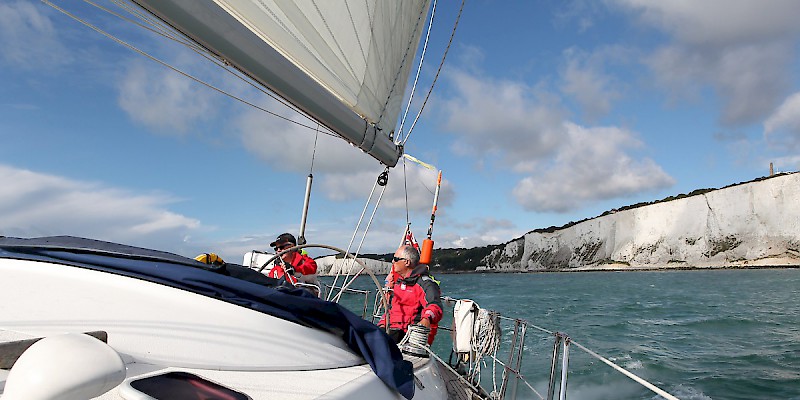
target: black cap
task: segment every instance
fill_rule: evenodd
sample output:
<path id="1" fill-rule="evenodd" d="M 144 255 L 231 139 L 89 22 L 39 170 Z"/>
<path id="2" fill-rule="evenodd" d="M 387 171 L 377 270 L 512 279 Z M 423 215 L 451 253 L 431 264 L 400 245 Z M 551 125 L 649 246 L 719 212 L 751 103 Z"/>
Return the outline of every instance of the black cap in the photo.
<path id="1" fill-rule="evenodd" d="M 270 247 L 274 247 L 277 245 L 279 245 L 290 242 L 296 246 L 297 242 L 295 238 L 292 234 L 288 233 L 283 233 L 278 236 L 274 242 L 270 243 Z"/>

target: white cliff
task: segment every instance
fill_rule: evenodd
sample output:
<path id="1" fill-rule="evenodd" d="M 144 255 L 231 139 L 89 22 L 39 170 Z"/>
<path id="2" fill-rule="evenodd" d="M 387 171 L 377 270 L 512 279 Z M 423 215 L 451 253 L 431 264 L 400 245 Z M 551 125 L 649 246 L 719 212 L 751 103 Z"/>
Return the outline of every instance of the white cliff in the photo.
<path id="1" fill-rule="evenodd" d="M 356 263 L 351 259 L 338 259 L 333 255 L 315 259 L 318 269 L 318 274 L 323 275 L 347 274 L 352 275 L 359 272 L 361 268 L 360 264 Z M 388 262 L 363 258 L 359 257 L 359 261 L 362 261 L 376 275 L 382 280 L 384 275 L 388 274 L 391 264 Z"/>
<path id="2" fill-rule="evenodd" d="M 549 233 L 531 232 L 506 244 L 503 248 L 495 250 L 484 259 L 486 266 L 495 271 L 573 269 L 625 269 L 648 268 L 800 265 L 800 173 L 792 173 L 712 191 L 702 194 L 621 211 L 592 219 Z"/>

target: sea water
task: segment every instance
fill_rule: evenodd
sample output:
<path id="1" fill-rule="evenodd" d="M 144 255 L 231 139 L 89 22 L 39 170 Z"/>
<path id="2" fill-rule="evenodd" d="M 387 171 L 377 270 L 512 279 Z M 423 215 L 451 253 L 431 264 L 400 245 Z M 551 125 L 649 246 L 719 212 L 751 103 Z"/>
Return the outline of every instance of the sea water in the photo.
<path id="1" fill-rule="evenodd" d="M 523 319 L 538 327 L 567 334 L 574 341 L 605 357 L 680 399 L 800 399 L 800 269 L 789 269 L 613 272 L 437 275 L 444 296 L 473 299 L 482 308 L 494 310 L 505 316 Z M 573 400 L 626 399 L 655 399 L 660 397 L 575 346 L 570 345 L 566 398 Z M 555 336 L 528 327 L 521 370 L 527 381 L 538 393 L 546 397 Z M 450 342 L 447 331 L 441 331 L 434 345 L 439 354 L 449 355 Z M 539 399 L 538 395 L 522 383 L 517 388 L 518 399 Z M 492 388 L 491 367 L 487 363 L 482 372 L 484 386 Z M 502 334 L 504 346 L 511 342 L 510 325 L 506 323 Z M 452 310 L 448 310 L 444 325 L 448 325 Z"/>

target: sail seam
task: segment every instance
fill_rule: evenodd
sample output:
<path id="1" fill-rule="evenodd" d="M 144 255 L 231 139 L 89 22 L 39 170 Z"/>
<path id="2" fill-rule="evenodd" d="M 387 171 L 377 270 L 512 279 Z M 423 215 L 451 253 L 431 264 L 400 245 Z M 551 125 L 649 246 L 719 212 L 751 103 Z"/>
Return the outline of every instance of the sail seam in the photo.
<path id="1" fill-rule="evenodd" d="M 339 40 L 333 40 L 340 55 L 342 55 L 348 70 L 352 76 L 356 76 L 355 71 L 348 57 L 344 57 L 345 53 L 340 44 Z M 316 1 L 314 1 L 313 4 L 328 33 L 332 38 L 337 39 L 333 33 L 327 20 L 319 8 Z M 352 23 L 352 17 L 351 20 Z"/>
<path id="2" fill-rule="evenodd" d="M 400 143 L 400 139 L 402 135 L 405 122 L 413 100 L 424 59 L 426 53 L 433 22 L 435 15 L 436 6 L 437 2 L 434 0 L 432 6 L 431 17 L 429 21 L 428 27 L 424 44 L 417 70 L 409 97 L 407 105 L 405 109 L 397 135 L 398 140 L 397 143 Z"/>
<path id="3" fill-rule="evenodd" d="M 444 63 L 450 48 L 461 17 L 466 0 L 462 0 L 461 8 L 460 9 L 448 43 L 430 88 L 412 124 L 407 133 L 406 137 L 402 143 L 405 144 L 419 119 L 429 99 L 434 87 L 443 68 Z"/>
<path id="4" fill-rule="evenodd" d="M 276 14 L 271 8 L 266 5 L 263 1 L 259 0 L 260 5 L 285 32 L 292 36 L 296 43 L 300 45 L 305 51 L 309 55 L 315 60 L 315 62 L 327 72 L 328 76 L 335 78 L 341 86 L 347 86 L 345 81 L 337 74 L 314 52 L 293 32 L 288 27 Z M 309 69 L 301 66 L 303 64 L 296 62 L 298 61 L 275 43 L 266 39 L 260 31 L 258 34 L 256 29 L 250 28 L 252 33 L 257 33 L 259 37 L 270 45 L 299 68 L 306 74 L 314 79 L 317 83 L 326 88 L 326 90 L 335 96 L 343 102 L 346 102 L 344 98 L 321 79 L 310 71 Z M 243 18 L 237 17 L 241 22 Z"/>
<path id="5" fill-rule="evenodd" d="M 389 100 L 392 96 L 397 88 L 397 84 L 399 80 L 403 65 L 405 65 L 407 59 L 410 51 L 413 46 L 414 41 L 413 39 L 415 35 L 410 35 L 408 43 L 404 55 L 396 71 L 395 77 L 392 83 L 392 87 L 390 88 L 389 93 L 379 116 L 377 119 L 378 121 L 382 121 L 384 115 L 387 110 L 389 104 Z M 415 26 L 412 32 L 416 32 L 421 20 L 423 19 L 427 12 L 425 7 L 421 7 Z"/>

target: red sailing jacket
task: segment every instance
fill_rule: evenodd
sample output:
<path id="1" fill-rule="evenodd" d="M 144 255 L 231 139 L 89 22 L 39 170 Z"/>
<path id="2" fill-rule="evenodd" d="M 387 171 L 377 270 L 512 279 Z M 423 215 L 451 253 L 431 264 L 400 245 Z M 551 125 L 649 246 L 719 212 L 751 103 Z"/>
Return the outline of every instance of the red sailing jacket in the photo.
<path id="1" fill-rule="evenodd" d="M 442 319 L 443 313 L 439 285 L 428 275 L 428 265 L 419 265 L 412 272 L 410 276 L 404 279 L 398 278 L 394 284 L 389 311 L 390 328 L 406 331 L 409 325 L 417 323 L 424 317 L 428 317 L 431 323 L 431 330 L 428 340 L 428 345 L 432 344 L 438 329 L 438 322 Z M 377 325 L 385 326 L 385 313 Z"/>
<path id="2" fill-rule="evenodd" d="M 308 256 L 300 253 L 295 253 L 295 256 L 290 264 L 291 264 L 296 272 L 305 275 L 311 275 L 316 274 L 317 268 L 316 262 Z M 279 279 L 284 276 L 285 270 L 279 261 L 269 272 L 268 276 L 272 278 Z M 295 284 L 297 283 L 297 279 L 292 274 L 286 278 L 290 283 Z"/>

